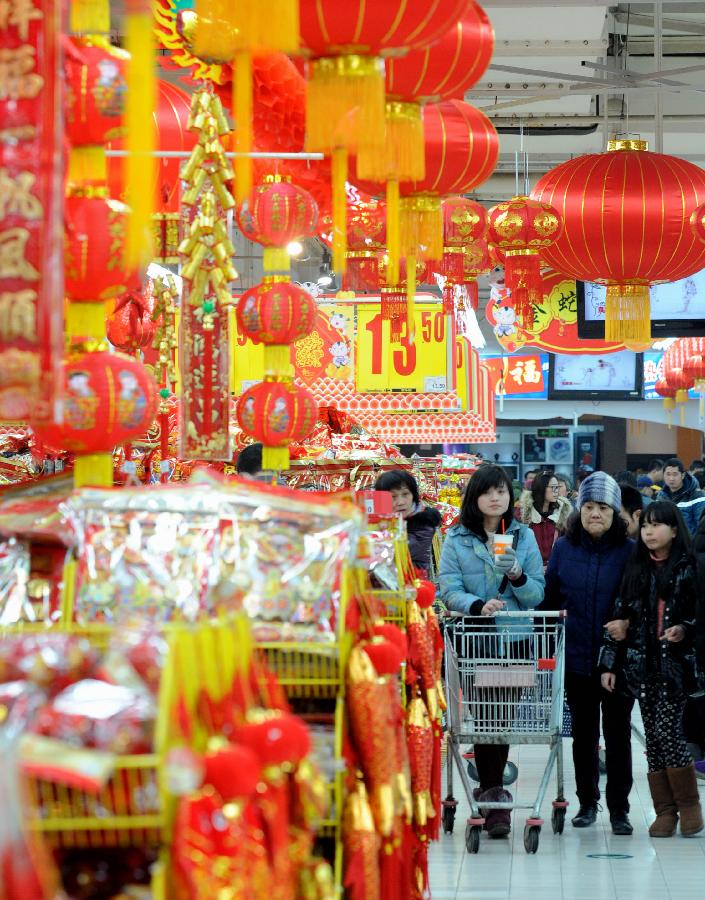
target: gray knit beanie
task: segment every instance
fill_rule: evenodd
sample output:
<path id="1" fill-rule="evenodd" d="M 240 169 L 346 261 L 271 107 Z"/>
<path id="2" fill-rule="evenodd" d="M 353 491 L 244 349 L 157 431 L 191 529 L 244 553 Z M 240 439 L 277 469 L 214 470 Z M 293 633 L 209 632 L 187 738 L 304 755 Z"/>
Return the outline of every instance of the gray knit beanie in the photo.
<path id="1" fill-rule="evenodd" d="M 621 492 L 618 484 L 609 474 L 599 471 L 589 475 L 580 485 L 578 497 L 578 509 L 585 503 L 591 501 L 608 505 L 618 513 L 621 511 Z"/>

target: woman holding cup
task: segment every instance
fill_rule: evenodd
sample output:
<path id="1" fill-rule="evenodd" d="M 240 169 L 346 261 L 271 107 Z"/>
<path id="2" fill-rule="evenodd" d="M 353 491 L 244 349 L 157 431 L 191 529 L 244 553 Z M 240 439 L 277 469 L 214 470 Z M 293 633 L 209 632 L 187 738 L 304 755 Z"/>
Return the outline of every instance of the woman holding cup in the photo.
<path id="1" fill-rule="evenodd" d="M 529 610 L 537 607 L 543 599 L 544 589 L 543 564 L 535 537 L 528 527 L 514 519 L 512 486 L 507 472 L 499 465 L 482 464 L 472 476 L 464 493 L 458 524 L 449 529 L 443 547 L 439 576 L 441 597 L 449 610 L 471 616 L 491 617 L 501 610 Z M 475 743 L 475 765 L 480 779 L 479 801 L 512 803 L 512 797 L 503 787 L 503 774 L 509 751 L 509 745 Z M 510 832 L 510 811 L 493 809 L 487 814 L 485 827 L 491 837 L 502 837 Z M 517 628 L 507 625 L 507 640 L 522 641 L 526 639 L 526 627 Z"/>

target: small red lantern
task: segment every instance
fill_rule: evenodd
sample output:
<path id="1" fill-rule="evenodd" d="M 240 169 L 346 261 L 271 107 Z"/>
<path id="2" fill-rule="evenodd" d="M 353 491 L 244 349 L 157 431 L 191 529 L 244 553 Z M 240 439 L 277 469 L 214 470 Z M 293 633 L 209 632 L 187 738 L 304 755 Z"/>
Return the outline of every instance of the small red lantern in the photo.
<path id="1" fill-rule="evenodd" d="M 276 470 L 287 469 L 289 461 L 288 447 L 291 442 L 304 440 L 317 421 L 318 405 L 311 393 L 286 380 L 260 382 L 249 389 L 241 396 L 237 406 L 237 417 L 241 428 L 249 436 L 263 444 L 263 468 Z"/>
<path id="2" fill-rule="evenodd" d="M 265 182 L 254 189 L 250 205 L 242 208 L 238 214 L 238 223 L 245 237 L 266 247 L 274 247 L 285 248 L 289 242 L 302 239 L 315 233 L 318 220 L 318 209 L 314 199 L 306 190 L 287 181 L 283 181 L 279 175 L 265 177 Z"/>
<path id="3" fill-rule="evenodd" d="M 125 267 L 123 254 L 129 210 L 123 203 L 109 198 L 105 189 L 99 187 L 73 190 L 65 200 L 65 291 L 70 300 L 92 302 L 113 298 L 130 290 L 138 290 L 140 285 L 138 273 Z"/>
<path id="4" fill-rule="evenodd" d="M 261 342 L 267 345 L 289 345 L 310 334 L 313 329 L 317 310 L 315 302 L 308 292 L 284 278 L 273 276 L 266 276 L 262 283 L 248 290 L 240 297 L 236 312 L 239 332 L 252 340 Z"/>
<path id="5" fill-rule="evenodd" d="M 386 246 L 386 210 L 384 205 L 374 198 L 356 204 L 349 209 L 347 229 L 348 250 L 346 256 L 348 264 L 344 279 L 344 290 L 361 291 L 377 290 L 379 282 L 378 262 Z"/>
<path id="6" fill-rule="evenodd" d="M 82 39 L 70 38 L 65 41 L 65 70 L 67 85 L 66 132 L 72 146 L 100 145 L 123 136 L 125 132 L 124 113 L 127 94 L 127 82 L 126 73 L 129 62 L 129 54 L 99 38 Z"/>
<path id="7" fill-rule="evenodd" d="M 465 268 L 465 250 L 468 245 L 484 238 L 488 228 L 487 212 L 479 202 L 463 197 L 452 197 L 443 201 L 441 205 L 443 217 L 443 247 L 442 274 L 448 278 L 462 279 Z"/>
<path id="8" fill-rule="evenodd" d="M 56 449 L 68 450 L 81 455 L 109 452 L 115 447 L 147 432 L 156 414 L 156 386 L 152 377 L 141 363 L 125 355 L 100 351 L 71 358 L 64 366 L 65 420 L 63 424 L 45 423 L 34 425 L 35 433 L 42 443 Z"/>
<path id="9" fill-rule="evenodd" d="M 144 293 L 133 291 L 129 291 L 116 299 L 113 311 L 106 322 L 106 330 L 107 338 L 114 347 L 127 353 L 133 353 L 152 344 L 156 331 L 156 324 L 152 319 L 154 307 L 154 300 L 150 288 Z"/>
<path id="10" fill-rule="evenodd" d="M 489 211 L 489 239 L 502 253 L 505 260 L 505 282 L 512 294 L 513 305 L 525 328 L 530 329 L 533 323 L 533 305 L 541 301 L 543 293 L 540 252 L 551 245 L 560 235 L 562 226 L 560 215 L 550 204 L 533 200 L 524 196 L 518 196 L 509 201 L 498 204 Z"/>
<path id="11" fill-rule="evenodd" d="M 479 300 L 479 294 L 477 280 L 478 276 L 489 273 L 494 268 L 494 264 L 487 241 L 483 239 L 472 243 L 465 248 L 464 257 L 464 269 L 461 283 L 465 286 L 473 309 L 477 311 Z"/>

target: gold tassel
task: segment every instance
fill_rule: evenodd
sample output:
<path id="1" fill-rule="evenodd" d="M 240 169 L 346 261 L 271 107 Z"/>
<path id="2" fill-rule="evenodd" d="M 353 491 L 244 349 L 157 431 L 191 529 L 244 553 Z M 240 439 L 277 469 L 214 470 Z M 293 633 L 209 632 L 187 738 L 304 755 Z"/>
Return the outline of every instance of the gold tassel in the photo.
<path id="1" fill-rule="evenodd" d="M 86 145 L 84 146 L 71 147 L 69 155 L 69 161 L 67 182 L 71 186 L 81 186 L 91 184 L 105 185 L 107 181 L 107 165 L 104 145 Z"/>
<path id="2" fill-rule="evenodd" d="M 342 147 L 336 147 L 332 152 L 331 165 L 333 229 L 333 237 L 332 260 L 333 269 L 339 276 L 345 273 L 346 267 L 347 233 L 346 182 L 347 181 L 348 157 L 347 150 Z"/>
<path id="3" fill-rule="evenodd" d="M 72 339 L 82 341 L 87 339 L 101 342 L 106 336 L 106 328 L 107 306 L 105 301 L 93 302 L 76 302 L 68 302 L 66 309 L 66 334 Z"/>
<path id="4" fill-rule="evenodd" d="M 131 212 L 127 237 L 126 257 L 128 266 L 139 266 L 151 260 L 151 217 L 153 212 L 155 176 L 155 139 L 154 114 L 157 94 L 150 0 L 127 0 L 125 21 L 126 47 L 131 56 L 128 68 L 128 80 L 126 110 L 127 140 L 127 196 Z"/>
<path id="5" fill-rule="evenodd" d="M 264 350 L 264 371 L 266 375 L 270 375 L 290 377 L 292 375 L 290 357 L 290 347 L 287 345 L 265 345 Z"/>
<path id="6" fill-rule="evenodd" d="M 386 230 L 387 252 L 387 268 L 386 279 L 388 287 L 398 285 L 400 278 L 400 208 L 399 182 L 396 178 L 387 181 L 386 190 Z"/>
<path id="7" fill-rule="evenodd" d="M 278 275 L 283 273 L 288 277 L 290 274 L 290 257 L 286 248 L 269 247 L 265 247 L 263 251 L 263 267 L 265 275 L 276 273 Z"/>
<path id="8" fill-rule="evenodd" d="M 402 256 L 417 255 L 426 260 L 441 260 L 443 255 L 443 221 L 440 197 L 426 195 L 417 195 L 402 198 L 400 202 L 400 239 Z"/>
<path id="9" fill-rule="evenodd" d="M 416 270 L 417 261 L 415 256 L 409 256 L 406 260 L 406 266 L 407 270 L 406 277 L 407 282 L 406 299 L 407 331 L 407 339 L 409 344 L 414 343 L 415 331 L 415 322 L 414 307 L 417 281 Z"/>
<path id="10" fill-rule="evenodd" d="M 332 153 L 338 146 L 344 146 L 353 151 L 369 146 L 381 149 L 385 140 L 385 124 L 384 63 L 381 58 L 353 55 L 316 59 L 309 64 L 306 112 L 306 150 Z"/>
<path id="11" fill-rule="evenodd" d="M 623 343 L 627 341 L 647 342 L 651 340 L 650 321 L 650 298 L 648 285 L 628 284 L 610 284 L 607 289 L 605 323 L 605 341 Z"/>
<path id="12" fill-rule="evenodd" d="M 94 34 L 108 34 L 110 30 L 110 9 L 109 0 L 72 0 L 70 11 L 70 31 L 71 35 Z"/>
<path id="13" fill-rule="evenodd" d="M 233 85 L 233 117 L 235 125 L 234 138 L 234 151 L 239 154 L 250 154 L 252 150 L 252 124 L 253 108 L 252 61 L 250 50 L 240 50 L 236 53 L 234 63 L 235 67 Z M 252 190 L 252 159 L 248 156 L 243 155 L 235 157 L 235 185 L 237 202 L 241 205 L 249 200 Z"/>
<path id="14" fill-rule="evenodd" d="M 289 467 L 289 451 L 288 447 L 280 447 L 276 448 L 272 447 L 264 446 L 262 456 L 262 468 L 266 471 L 286 471 Z"/>
<path id="15" fill-rule="evenodd" d="M 386 140 L 383 148 L 361 147 L 357 157 L 357 176 L 362 179 L 377 181 L 384 181 L 393 176 L 402 181 L 421 181 L 425 176 L 425 146 L 422 113 L 420 104 L 387 100 L 385 111 Z"/>
<path id="16" fill-rule="evenodd" d="M 239 50 L 279 50 L 294 54 L 299 48 L 299 5 L 297 0 L 270 0 L 266 4 L 259 0 L 197 0 L 195 10 L 197 21 L 193 43 L 195 55 L 208 60 L 222 63 L 231 61 Z"/>

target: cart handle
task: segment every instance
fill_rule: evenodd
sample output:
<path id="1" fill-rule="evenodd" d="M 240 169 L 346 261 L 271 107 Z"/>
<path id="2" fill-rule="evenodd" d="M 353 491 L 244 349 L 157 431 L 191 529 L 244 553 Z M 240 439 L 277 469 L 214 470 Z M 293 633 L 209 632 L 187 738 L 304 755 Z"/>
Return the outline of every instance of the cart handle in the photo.
<path id="1" fill-rule="evenodd" d="M 444 618 L 470 618 L 475 619 L 484 618 L 488 619 L 509 618 L 533 618 L 556 619 L 562 619 L 566 618 L 566 610 L 551 611 L 533 610 L 513 611 L 497 611 L 491 616 L 473 616 L 466 613 L 451 611 L 446 611 Z"/>

